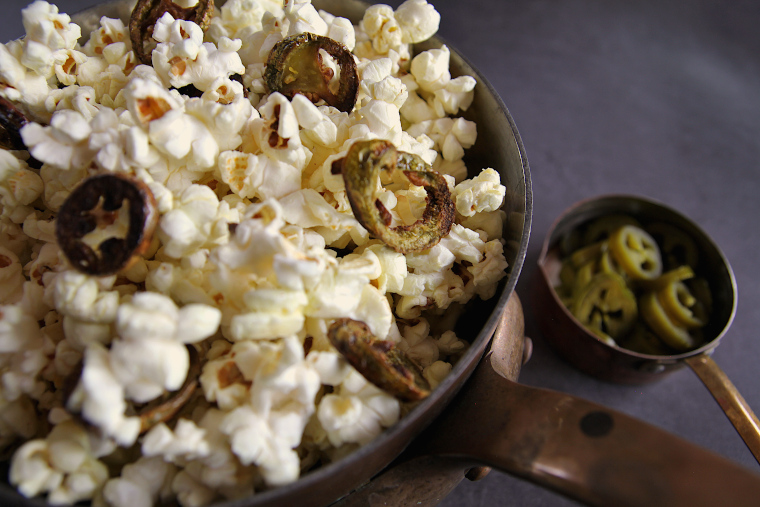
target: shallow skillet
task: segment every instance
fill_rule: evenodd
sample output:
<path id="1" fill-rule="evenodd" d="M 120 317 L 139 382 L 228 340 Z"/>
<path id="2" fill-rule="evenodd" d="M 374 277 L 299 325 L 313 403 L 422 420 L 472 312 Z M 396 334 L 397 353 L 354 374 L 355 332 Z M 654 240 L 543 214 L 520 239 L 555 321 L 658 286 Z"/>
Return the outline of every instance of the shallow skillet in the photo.
<path id="1" fill-rule="evenodd" d="M 507 188 L 505 252 L 511 270 L 493 300 L 473 305 L 461 319 L 458 334 L 473 344 L 442 384 L 411 413 L 368 445 L 341 460 L 308 473 L 293 484 L 236 501 L 216 505 L 227 507 L 290 505 L 309 506 L 328 505 L 366 483 L 409 446 L 418 458 L 408 463 L 437 459 L 448 467 L 495 466 L 594 505 L 719 505 L 729 490 L 731 505 L 754 505 L 760 496 L 760 476 L 669 434 L 628 417 L 567 395 L 515 384 L 523 356 L 523 330 L 522 309 L 514 291 L 527 251 L 532 211 L 530 172 L 520 137 L 508 111 L 487 81 L 452 48 L 452 75 L 468 74 L 477 78 L 475 101 L 464 117 L 478 122 L 478 142 L 467 154 L 466 163 L 473 172 L 489 166 L 497 170 Z M 314 5 L 357 22 L 367 5 L 355 0 L 315 1 Z M 24 500 L 5 484 L 0 490 L 0 505 L 44 505 L 40 502 Z M 370 489 L 373 493 L 347 496 L 351 504 L 392 504 L 383 499 L 381 488 Z M 129 15 L 123 4 L 108 4 L 82 15 L 96 22 L 100 14 Z M 404 474 L 396 474 L 396 482 L 385 482 L 387 490 L 404 486 Z M 498 326 L 493 346 L 486 361 L 481 359 Z M 415 48 L 419 51 L 442 44 L 436 39 Z M 424 438 L 414 438 L 433 421 Z M 381 484 L 384 476 L 368 484 Z M 466 382 L 476 368 L 472 381 Z M 464 385 L 464 391 L 452 401 Z"/>

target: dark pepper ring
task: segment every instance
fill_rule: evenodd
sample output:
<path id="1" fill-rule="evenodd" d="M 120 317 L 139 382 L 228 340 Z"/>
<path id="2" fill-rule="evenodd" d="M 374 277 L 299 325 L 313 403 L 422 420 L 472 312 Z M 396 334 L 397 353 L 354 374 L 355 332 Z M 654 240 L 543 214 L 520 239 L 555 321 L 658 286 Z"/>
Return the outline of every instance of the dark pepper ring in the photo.
<path id="1" fill-rule="evenodd" d="M 64 254 L 75 269 L 87 274 L 101 276 L 112 274 L 128 267 L 137 256 L 144 254 L 149 248 L 154 230 L 158 222 L 158 214 L 154 197 L 147 185 L 136 179 L 116 174 L 100 174 L 87 179 L 74 190 L 64 202 L 59 211 L 56 224 L 56 238 Z M 124 205 L 128 205 L 128 227 L 124 237 L 110 237 L 104 240 L 94 249 L 84 241 L 85 236 L 99 228 L 104 229 L 119 219 L 119 211 Z"/>

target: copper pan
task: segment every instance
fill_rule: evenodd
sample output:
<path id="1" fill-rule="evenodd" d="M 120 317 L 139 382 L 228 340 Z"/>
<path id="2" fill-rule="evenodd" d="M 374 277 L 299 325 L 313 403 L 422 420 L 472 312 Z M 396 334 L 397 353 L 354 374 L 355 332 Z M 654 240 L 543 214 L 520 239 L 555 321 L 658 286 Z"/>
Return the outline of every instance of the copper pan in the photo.
<path id="1" fill-rule="evenodd" d="M 570 363 L 586 373 L 606 381 L 627 384 L 641 384 L 653 382 L 688 365 L 700 378 L 719 404 L 755 457 L 760 462 L 760 422 L 743 397 L 711 356 L 728 330 L 736 312 L 737 300 L 736 280 L 727 258 L 709 236 L 689 218 L 661 203 L 641 197 L 629 195 L 606 195 L 582 201 L 564 211 L 549 230 L 539 256 L 539 279 L 535 285 L 535 304 L 543 310 L 539 323 L 542 333 L 553 348 Z M 700 256 L 696 272 L 708 281 L 713 299 L 713 311 L 704 333 L 706 340 L 702 346 L 687 352 L 670 355 L 658 355 L 644 354 L 607 344 L 585 329 L 560 300 L 553 288 L 559 284 L 559 271 L 561 267 L 561 245 L 586 222 L 602 216 L 615 214 L 631 215 L 642 223 L 663 222 L 676 227 L 688 235 L 695 243 Z"/>
<path id="2" fill-rule="evenodd" d="M 514 290 L 526 255 L 531 222 L 532 200 L 529 166 L 517 129 L 503 102 L 486 81 L 458 52 L 452 50 L 452 75 L 468 74 L 477 78 L 476 100 L 465 116 L 478 122 L 478 143 L 468 152 L 467 165 L 474 170 L 489 166 L 497 170 L 507 188 L 505 252 L 511 270 L 492 300 L 472 306 L 460 321 L 457 332 L 473 344 L 442 384 L 407 416 L 368 445 L 341 460 L 306 474 L 295 483 L 214 507 L 323 506 L 339 501 L 343 505 L 433 505 L 435 494 L 418 501 L 420 491 L 404 492 L 408 471 L 422 464 L 440 471 L 464 471 L 476 466 L 492 466 L 557 490 L 591 505 L 720 505 L 726 491 L 731 491 L 731 505 L 755 505 L 760 497 L 760 476 L 720 457 L 655 428 L 595 404 L 560 393 L 527 387 L 516 383 L 524 353 L 523 312 Z M 357 22 L 367 5 L 355 0 L 314 1 L 316 6 Z M 46 505 L 41 501 L 21 498 L 10 486 L 0 484 L 0 505 L 19 506 Z M 118 15 L 130 12 L 121 5 L 108 4 L 82 14 L 96 21 L 100 14 Z M 381 472 L 406 449 L 406 461 L 396 461 L 394 468 Z M 438 46 L 443 42 L 436 38 L 416 50 Z M 493 337 L 493 344 L 485 360 L 481 360 Z"/>

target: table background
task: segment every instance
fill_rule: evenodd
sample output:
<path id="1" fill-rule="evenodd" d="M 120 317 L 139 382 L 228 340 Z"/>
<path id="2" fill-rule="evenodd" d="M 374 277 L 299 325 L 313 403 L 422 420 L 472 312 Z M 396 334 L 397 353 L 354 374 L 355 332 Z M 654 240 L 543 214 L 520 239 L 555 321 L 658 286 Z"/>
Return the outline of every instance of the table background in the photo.
<path id="1" fill-rule="evenodd" d="M 699 379 L 686 368 L 653 385 L 641 387 L 619 386 L 597 381 L 572 369 L 549 350 L 535 325 L 542 311 L 529 305 L 539 249 L 551 223 L 566 208 L 580 199 L 608 193 L 633 193 L 663 201 L 696 221 L 720 246 L 733 266 L 739 290 L 737 318 L 713 356 L 756 410 L 760 411 L 758 372 L 760 313 L 760 179 L 757 174 L 760 156 L 760 5 L 750 0 L 719 1 L 699 0 L 565 0 L 433 0 L 442 17 L 439 35 L 468 58 L 494 86 L 513 115 L 525 145 L 531 169 L 534 197 L 533 227 L 529 252 L 517 289 L 525 304 L 527 334 L 533 338 L 536 351 L 521 373 L 520 382 L 575 394 L 637 417 L 758 471 L 758 465 Z M 576 503 L 516 478 L 495 471 L 478 483 L 464 482 L 442 502 L 441 506 L 570 506 Z M 3 41 L 23 34 L 20 12 L 27 0 L 4 0 L 0 31 Z M 58 0 L 61 11 L 72 13 L 94 4 L 93 0 Z"/>

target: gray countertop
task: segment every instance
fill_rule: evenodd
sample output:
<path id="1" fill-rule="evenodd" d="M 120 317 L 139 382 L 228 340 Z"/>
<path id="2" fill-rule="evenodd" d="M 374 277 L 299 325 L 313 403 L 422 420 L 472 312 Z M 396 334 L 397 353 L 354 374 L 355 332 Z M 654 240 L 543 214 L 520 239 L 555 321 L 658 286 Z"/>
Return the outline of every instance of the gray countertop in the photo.
<path id="1" fill-rule="evenodd" d="M 540 246 L 553 220 L 568 206 L 584 198 L 610 193 L 632 193 L 662 201 L 696 221 L 718 243 L 733 266 L 738 286 L 738 310 L 732 326 L 713 356 L 753 408 L 760 410 L 758 373 L 760 313 L 760 177 L 760 10 L 760 3 L 747 0 L 729 2 L 702 0 L 569 0 L 565 1 L 533 0 L 440 0 L 432 2 L 443 16 L 439 35 L 469 58 L 496 89 L 514 117 L 526 149 L 531 168 L 534 198 L 533 227 L 529 252 L 517 289 L 525 305 L 527 333 L 536 345 L 532 359 L 523 369 L 519 381 L 580 396 L 644 420 L 756 471 L 760 468 L 710 394 L 694 374 L 685 368 L 655 384 L 639 387 L 605 384 L 576 371 L 548 349 L 535 324 L 542 311 L 529 304 Z M 465 481 L 441 503 L 445 506 L 544 506 L 577 505 L 556 494 L 495 471 L 480 482 Z M 26 0 L 2 0 L 5 8 L 0 24 L 3 40 L 23 34 L 19 12 Z M 59 0 L 62 12 L 74 12 L 95 3 L 90 0 Z"/>

